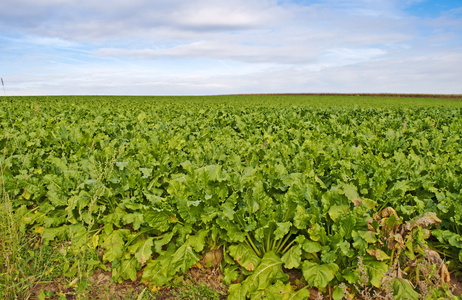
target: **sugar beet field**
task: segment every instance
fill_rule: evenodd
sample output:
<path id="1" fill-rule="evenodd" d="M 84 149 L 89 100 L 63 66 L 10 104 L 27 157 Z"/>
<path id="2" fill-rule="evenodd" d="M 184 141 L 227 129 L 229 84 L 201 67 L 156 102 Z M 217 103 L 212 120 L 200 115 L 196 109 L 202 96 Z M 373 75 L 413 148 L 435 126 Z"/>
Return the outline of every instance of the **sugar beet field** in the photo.
<path id="1" fill-rule="evenodd" d="M 0 247 L 0 299 L 353 299 L 461 299 L 462 251 L 462 99 L 450 99 L 323 95 L 235 95 L 230 96 L 166 97 L 110 97 L 104 96 L 0 97 L 0 166 L 1 170 Z"/>

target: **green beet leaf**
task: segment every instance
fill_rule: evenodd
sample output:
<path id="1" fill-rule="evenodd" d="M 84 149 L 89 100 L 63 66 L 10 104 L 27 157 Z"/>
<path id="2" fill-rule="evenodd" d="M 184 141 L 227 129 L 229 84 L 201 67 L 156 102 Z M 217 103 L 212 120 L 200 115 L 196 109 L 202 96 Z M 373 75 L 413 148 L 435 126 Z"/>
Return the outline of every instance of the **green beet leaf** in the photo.
<path id="1" fill-rule="evenodd" d="M 305 279 L 309 285 L 314 287 L 321 288 L 325 288 L 334 277 L 336 273 L 339 269 L 338 265 L 334 263 L 324 264 L 317 264 L 317 263 L 305 260 L 302 265 L 302 271 Z"/>
<path id="2" fill-rule="evenodd" d="M 336 286 L 332 294 L 332 296 L 333 300 L 340 300 L 344 299 L 344 294 L 342 290 L 339 286 Z"/>
<path id="3" fill-rule="evenodd" d="M 137 261 L 138 261 L 143 267 L 150 258 L 152 254 L 153 240 L 155 239 L 152 237 L 150 237 L 146 239 L 140 239 L 134 244 L 128 247 L 130 253 L 134 254 Z"/>
<path id="4" fill-rule="evenodd" d="M 168 283 L 172 279 L 176 272 L 171 265 L 172 257 L 175 252 L 175 248 L 173 245 L 168 248 L 166 252 L 162 253 L 159 257 L 153 260 L 149 260 L 146 265 L 143 269 L 143 273 L 142 278 L 143 282 L 148 282 L 154 285 L 158 286 L 162 286 Z"/>
<path id="5" fill-rule="evenodd" d="M 67 204 L 67 198 L 63 193 L 63 192 L 59 190 L 53 189 L 54 190 L 49 190 L 47 193 L 47 197 L 50 201 L 55 207 L 64 206 L 68 205 Z"/>
<path id="6" fill-rule="evenodd" d="M 328 212 L 328 213 L 330 217 L 334 222 L 337 221 L 338 218 L 346 214 L 349 210 L 349 206 L 345 205 L 335 205 L 331 206 Z"/>
<path id="7" fill-rule="evenodd" d="M 232 222 L 224 218 L 219 217 L 217 220 L 217 225 L 218 223 L 219 227 L 226 231 L 226 233 L 228 237 L 228 241 L 233 242 L 244 242 L 244 241 L 246 237 L 245 232 L 242 232 L 238 226 Z"/>
<path id="8" fill-rule="evenodd" d="M 376 287 L 380 287 L 382 279 L 387 271 L 388 271 L 388 267 L 387 263 L 379 261 L 373 260 L 364 260 L 364 265 L 365 265 L 368 272 L 370 283 Z"/>
<path id="9" fill-rule="evenodd" d="M 229 265 L 224 268 L 223 273 L 224 275 L 223 282 L 225 285 L 229 285 L 232 282 L 238 278 L 239 274 L 238 269 L 239 271 L 240 267 L 236 265 Z"/>
<path id="10" fill-rule="evenodd" d="M 185 273 L 190 268 L 200 260 L 200 258 L 194 251 L 192 247 L 188 241 L 179 248 L 176 251 L 173 255 L 170 264 L 171 264 L 171 268 L 177 272 Z"/>
<path id="11" fill-rule="evenodd" d="M 246 270 L 251 271 L 255 270 L 255 268 L 257 268 L 260 263 L 260 259 L 255 252 L 250 246 L 245 243 L 241 243 L 236 245 L 231 245 L 229 248 L 229 253 L 234 259 L 240 265 L 246 269 Z"/>
<path id="12" fill-rule="evenodd" d="M 256 292 L 260 292 L 260 297 L 251 297 L 257 299 L 279 300 L 287 300 L 293 292 L 292 287 L 291 289 L 290 283 L 284 284 L 279 279 L 276 283 L 270 286 L 269 287 L 262 291 L 258 291 Z"/>
<path id="13" fill-rule="evenodd" d="M 168 212 L 166 211 L 148 210 L 150 211 L 146 211 L 144 215 L 144 219 L 151 227 L 156 229 L 162 232 L 165 232 L 169 230 L 170 226 L 170 222 L 176 220 L 174 216 Z"/>
<path id="14" fill-rule="evenodd" d="M 233 288 L 229 290 L 230 294 L 228 299 L 243 299 L 258 290 L 261 291 L 266 289 L 278 280 L 286 281 L 288 279 L 288 275 L 283 272 L 282 269 L 283 261 L 272 251 L 269 252 L 265 253 L 260 263 L 253 273 L 248 277 L 240 284 L 239 288 L 232 286 Z"/>
<path id="15" fill-rule="evenodd" d="M 310 295 L 310 291 L 305 287 L 304 287 L 292 293 L 288 299 L 289 300 L 304 300 L 309 299 Z"/>
<path id="16" fill-rule="evenodd" d="M 354 203 L 355 203 L 358 201 L 360 201 L 359 196 L 357 192 L 357 188 L 354 186 L 350 184 L 343 184 L 343 190 L 345 195 L 348 199 Z"/>
<path id="17" fill-rule="evenodd" d="M 107 261 L 112 262 L 116 259 L 122 257 L 124 250 L 125 238 L 130 234 L 130 230 L 126 229 L 120 229 L 114 231 L 108 236 L 104 239 L 103 248 L 105 248 L 105 251 L 103 255 L 103 260 Z"/>
<path id="18" fill-rule="evenodd" d="M 321 251 L 321 244 L 318 242 L 311 241 L 309 240 L 305 240 L 302 245 L 303 250 L 309 253 L 315 253 Z"/>
<path id="19" fill-rule="evenodd" d="M 389 256 L 383 251 L 379 249 L 368 249 L 367 251 L 370 255 L 375 257 L 377 260 L 381 261 L 390 259 L 390 256 Z M 413 255 L 413 252 L 412 253 Z"/>
<path id="20" fill-rule="evenodd" d="M 311 240 L 318 242 L 318 241 L 324 244 L 327 240 L 326 231 L 325 233 L 325 228 L 318 224 L 314 224 L 309 230 L 308 228 L 308 232 L 310 236 Z"/>
<path id="21" fill-rule="evenodd" d="M 306 229 L 306 228 L 308 225 L 310 218 L 309 214 L 307 214 L 305 209 L 301 206 L 297 206 L 296 208 L 296 212 L 294 218 L 294 226 L 298 229 Z"/>
<path id="22" fill-rule="evenodd" d="M 229 286 L 228 291 L 229 294 L 227 299 L 230 300 L 246 300 L 247 298 L 248 291 L 249 287 L 248 285 L 243 286 L 243 284 L 239 283 L 237 284 L 233 284 Z"/>
<path id="23" fill-rule="evenodd" d="M 393 289 L 394 299 L 399 300 L 419 300 L 420 298 L 420 294 L 416 292 L 409 282 L 408 280 L 401 278 L 395 278 L 393 281 Z"/>
<path id="24" fill-rule="evenodd" d="M 301 263 L 301 259 L 302 253 L 301 247 L 298 245 L 293 245 L 281 258 L 281 259 L 284 263 L 284 267 L 288 269 L 297 268 L 298 268 Z"/>
<path id="25" fill-rule="evenodd" d="M 174 234 L 172 233 L 174 232 L 168 232 L 158 237 L 162 237 L 162 238 L 155 241 L 154 243 L 155 247 L 155 251 L 158 253 L 161 253 L 162 251 L 162 247 L 167 244 L 172 240 Z"/>
<path id="26" fill-rule="evenodd" d="M 189 243 L 193 248 L 195 251 L 200 252 L 204 249 L 206 241 L 206 237 L 207 238 L 209 234 L 209 230 L 200 230 L 197 234 L 189 236 Z"/>
<path id="27" fill-rule="evenodd" d="M 285 284 L 281 281 L 279 279 L 276 283 L 263 290 L 258 290 L 250 294 L 250 299 L 256 299 L 279 300 L 305 300 L 309 298 L 310 294 L 309 289 L 303 288 L 297 291 L 293 291 L 292 287 L 291 287 L 290 283 Z"/>
<path id="28" fill-rule="evenodd" d="M 125 281 L 129 279 L 133 281 L 135 281 L 137 277 L 136 275 L 137 271 L 140 267 L 139 263 L 132 257 L 133 258 L 129 259 L 122 260 L 120 267 L 117 270 L 117 275 L 122 277 Z"/>
<path id="29" fill-rule="evenodd" d="M 52 228 L 45 228 L 42 235 L 42 243 L 43 241 L 44 245 L 48 245 L 49 242 L 53 240 L 57 237 L 59 238 L 63 238 L 67 231 L 67 230 L 66 226 L 60 226 L 62 227 Z"/>
<path id="30" fill-rule="evenodd" d="M 139 213 L 134 213 L 130 214 L 125 214 L 122 218 L 123 223 L 126 224 L 133 224 L 133 229 L 137 231 L 144 222 L 144 218 L 143 214 Z"/>
<path id="31" fill-rule="evenodd" d="M 284 237 L 289 231 L 292 224 L 291 222 L 285 222 L 281 223 L 276 223 L 277 228 L 276 229 L 274 232 L 274 239 L 277 240 L 278 240 Z"/>

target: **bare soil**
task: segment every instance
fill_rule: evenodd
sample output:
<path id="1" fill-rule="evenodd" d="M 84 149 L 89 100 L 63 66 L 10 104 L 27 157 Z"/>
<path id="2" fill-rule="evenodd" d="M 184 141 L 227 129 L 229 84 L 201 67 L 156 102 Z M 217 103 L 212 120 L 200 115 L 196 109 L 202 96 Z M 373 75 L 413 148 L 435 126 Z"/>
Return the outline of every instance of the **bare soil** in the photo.
<path id="1" fill-rule="evenodd" d="M 135 281 L 125 281 L 121 283 L 111 283 L 111 272 L 101 271 L 95 271 L 88 279 L 89 282 L 85 292 L 78 292 L 75 284 L 70 284 L 68 279 L 63 277 L 57 278 L 52 282 L 46 282 L 38 284 L 32 289 L 30 299 L 38 299 L 42 290 L 49 295 L 53 292 L 53 297 L 46 299 L 58 299 L 65 296 L 67 300 L 77 299 L 77 295 L 81 298 L 105 300 L 122 299 L 136 299 L 139 294 L 150 287 L 140 281 L 141 273 L 139 275 L 139 279 Z M 222 295 L 221 299 L 226 299 L 227 293 L 227 288 L 222 282 L 223 275 L 218 268 L 211 268 L 203 267 L 201 268 L 192 268 L 184 276 L 184 282 L 188 285 L 205 285 L 211 290 L 215 291 Z M 173 299 L 177 299 L 178 289 L 185 289 L 181 286 L 169 287 L 162 288 L 155 293 L 155 299 L 162 300 Z"/>

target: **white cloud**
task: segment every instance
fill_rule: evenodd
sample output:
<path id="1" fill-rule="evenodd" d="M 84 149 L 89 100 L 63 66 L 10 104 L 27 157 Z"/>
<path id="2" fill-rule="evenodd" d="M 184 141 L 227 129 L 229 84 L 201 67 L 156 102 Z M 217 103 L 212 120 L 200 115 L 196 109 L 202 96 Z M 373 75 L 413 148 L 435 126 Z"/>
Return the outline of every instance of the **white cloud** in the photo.
<path id="1" fill-rule="evenodd" d="M 232 60 L 253 63 L 277 63 L 281 64 L 290 63 L 306 63 L 315 59 L 315 53 L 310 48 L 303 45 L 255 45 L 241 44 L 238 42 L 232 42 L 226 41 L 199 41 L 167 48 L 155 49 L 143 49 L 103 48 L 96 51 L 95 54 L 104 57 L 112 56 L 129 57 L 139 59 L 159 59 L 163 57 L 175 57 L 184 59 L 193 58 L 209 59 Z"/>
<path id="2" fill-rule="evenodd" d="M 454 67 L 462 63 L 460 55 L 462 24 L 459 8 L 447 12 L 434 19 L 411 16 L 402 9 L 420 0 L 360 0 L 356 1 L 340 0 L 317 1 L 235 0 L 220 2 L 209 0 L 135 0 L 131 1 L 49 0 L 4 0 L 3 5 L 12 9 L 0 11 L 0 25 L 8 35 L 0 34 L 3 57 L 0 61 L 4 73 L 2 77 L 9 77 L 10 92 L 17 94 L 118 94 L 201 94 L 255 92 L 343 92 L 431 92 L 436 90 L 451 93 L 462 92 L 460 86 L 452 76 L 458 77 Z"/>
<path id="3" fill-rule="evenodd" d="M 0 11 L 0 22 L 4 28 L 12 28 L 16 30 L 32 32 L 38 35 L 45 35 L 73 40 L 100 40 L 137 37 L 142 38 L 159 38 L 158 34 L 167 31 L 178 37 L 187 32 L 197 34 L 216 31 L 243 30 L 261 26 L 266 26 L 271 22 L 273 26 L 277 26 L 280 18 L 285 14 L 275 1 L 237 0 L 226 2 L 220 2 L 208 0 L 174 1 L 150 1 L 146 0 L 120 1 L 47 1 L 5 0 L 4 6 L 10 6 L 14 9 L 9 11 L 5 10 Z M 172 35 L 163 37 L 171 39 Z"/>
<path id="4" fill-rule="evenodd" d="M 22 77 L 16 76 L 8 78 L 6 85 L 8 94 L 37 94 L 41 95 L 54 94 L 120 94 L 143 95 L 178 95 L 244 93 L 324 92 L 365 92 L 376 93 L 380 92 L 399 93 L 462 93 L 459 77 L 459 67 L 462 63 L 462 54 L 455 52 L 444 55 L 417 56 L 413 58 L 370 61 L 340 66 L 331 66 L 316 70 L 303 69 L 291 65 L 241 69 L 234 70 L 232 66 L 227 69 L 219 68 L 201 72 L 195 71 L 193 67 L 185 70 L 181 69 L 166 70 L 152 68 L 151 66 L 127 65 L 122 67 L 112 66 L 83 67 L 60 73 L 45 74 Z"/>

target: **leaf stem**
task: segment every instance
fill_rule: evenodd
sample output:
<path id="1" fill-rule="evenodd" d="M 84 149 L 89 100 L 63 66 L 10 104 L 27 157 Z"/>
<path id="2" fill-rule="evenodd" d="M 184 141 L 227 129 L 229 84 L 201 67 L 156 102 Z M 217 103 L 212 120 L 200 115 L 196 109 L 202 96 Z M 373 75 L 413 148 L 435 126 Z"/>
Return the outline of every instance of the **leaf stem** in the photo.
<path id="1" fill-rule="evenodd" d="M 273 244 L 271 250 L 276 250 L 277 248 L 280 244 L 280 241 L 282 240 L 277 241 L 279 240 L 273 240 Z"/>
<path id="2" fill-rule="evenodd" d="M 247 233 L 246 232 L 246 237 L 247 237 L 246 241 L 249 246 L 254 250 L 257 255 L 257 256 L 261 257 L 261 253 L 262 254 L 260 250 L 258 250 L 258 249 L 253 242 L 249 234 Z"/>
<path id="3" fill-rule="evenodd" d="M 283 253 L 287 252 L 288 249 L 294 244 L 296 240 L 294 239 L 291 243 L 287 245 L 287 248 L 286 246 L 282 252 Z"/>
<path id="4" fill-rule="evenodd" d="M 292 235 L 292 234 L 288 233 L 284 240 L 281 239 L 279 244 L 278 245 L 276 252 L 281 252 L 281 250 L 286 244 Z"/>

